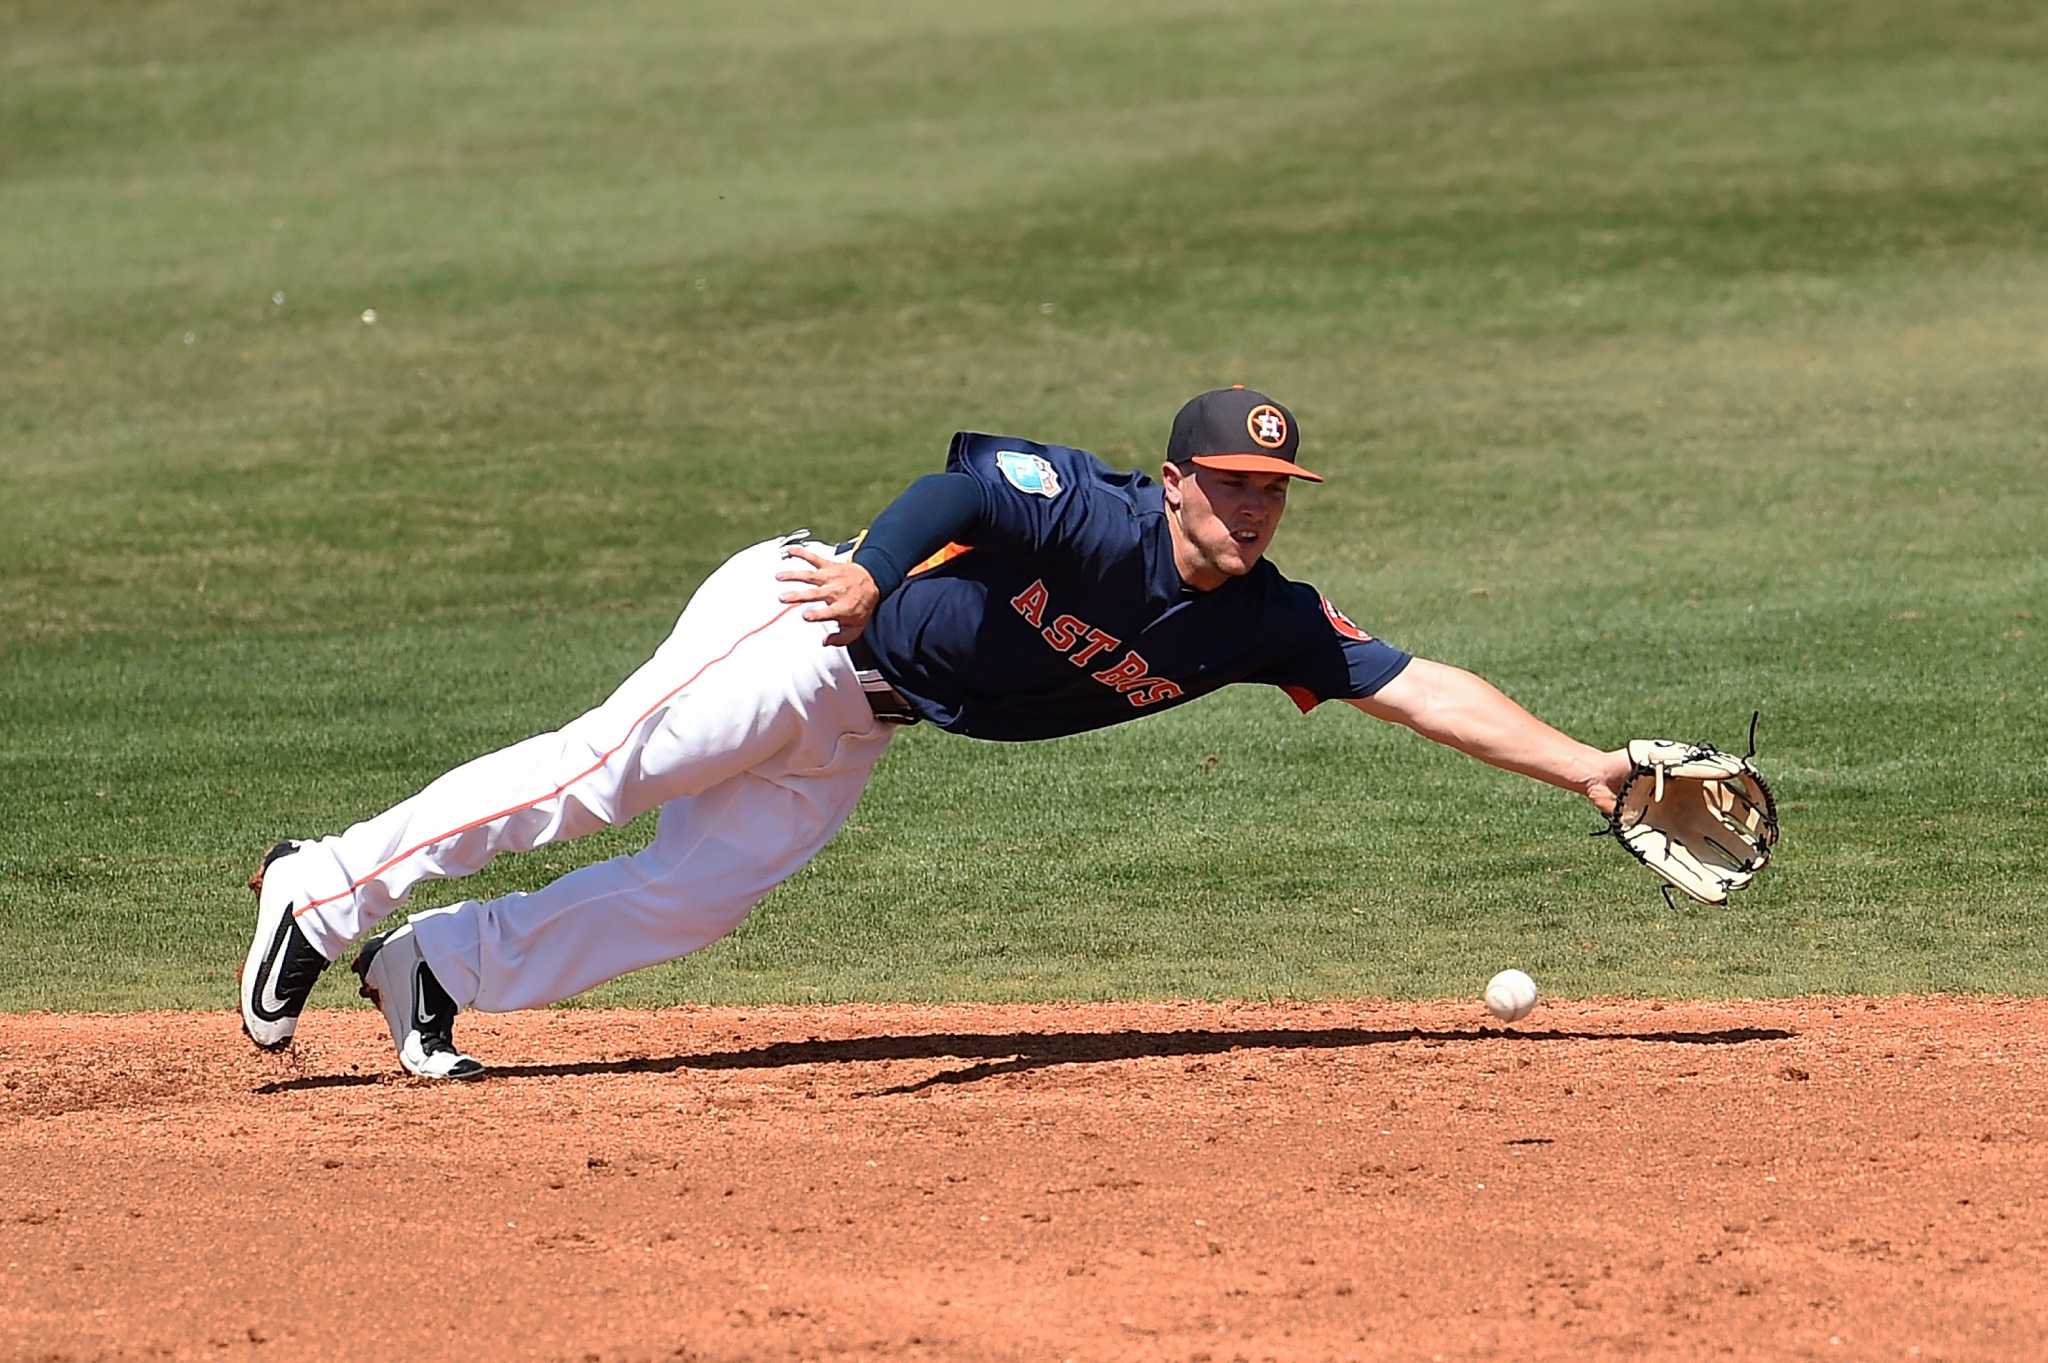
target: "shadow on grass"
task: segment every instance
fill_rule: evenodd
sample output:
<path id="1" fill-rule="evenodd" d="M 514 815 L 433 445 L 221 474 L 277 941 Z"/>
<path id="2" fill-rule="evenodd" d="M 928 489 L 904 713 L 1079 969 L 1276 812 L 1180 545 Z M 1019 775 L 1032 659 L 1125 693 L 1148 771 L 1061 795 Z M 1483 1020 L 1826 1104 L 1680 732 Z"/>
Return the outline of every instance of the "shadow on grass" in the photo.
<path id="1" fill-rule="evenodd" d="M 1714 1031 L 1610 1032 L 1479 1028 L 1447 1031 L 1327 1028 L 1046 1033 L 948 1033 L 771 1043 L 742 1050 L 616 1060 L 490 1067 L 491 1078 L 547 1078 L 664 1073 L 682 1070 L 753 1070 L 812 1064 L 852 1064 L 912 1060 L 972 1060 L 981 1062 L 908 1084 L 864 1092 L 859 1096 L 888 1096 L 1056 1066 L 1271 1049 L 1321 1050 L 1420 1042 L 1439 1044 L 1496 1041 L 1530 1044 L 1561 1041 L 1634 1041 L 1683 1045 L 1722 1046 L 1789 1039 L 1794 1033 L 1780 1028 L 1737 1028 Z M 259 1086 L 259 1094 L 382 1083 L 380 1075 L 304 1076 Z"/>

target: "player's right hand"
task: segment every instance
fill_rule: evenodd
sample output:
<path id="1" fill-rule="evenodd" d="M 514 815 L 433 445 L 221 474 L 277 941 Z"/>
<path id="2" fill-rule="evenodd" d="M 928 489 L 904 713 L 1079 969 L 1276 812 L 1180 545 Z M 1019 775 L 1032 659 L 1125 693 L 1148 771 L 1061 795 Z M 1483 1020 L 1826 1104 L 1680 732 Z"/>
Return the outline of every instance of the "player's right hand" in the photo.
<path id="1" fill-rule="evenodd" d="M 828 646 L 846 646 L 860 637 L 881 601 L 881 594 L 872 576 L 862 566 L 828 556 L 800 543 L 786 549 L 786 558 L 802 561 L 788 564 L 776 575 L 779 581 L 795 584 L 781 594 L 780 600 L 787 604 L 810 603 L 802 614 L 805 620 L 834 623 L 835 631 L 823 641 Z"/>

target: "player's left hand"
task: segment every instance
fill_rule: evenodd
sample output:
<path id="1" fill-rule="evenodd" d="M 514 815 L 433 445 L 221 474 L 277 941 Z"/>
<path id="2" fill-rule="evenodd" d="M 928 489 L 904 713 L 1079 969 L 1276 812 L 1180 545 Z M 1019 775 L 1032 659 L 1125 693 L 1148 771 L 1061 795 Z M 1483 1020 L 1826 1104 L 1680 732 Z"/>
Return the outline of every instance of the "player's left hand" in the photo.
<path id="1" fill-rule="evenodd" d="M 1603 816 L 1612 816 L 1617 806 L 1620 792 L 1634 770 L 1626 748 L 1604 753 L 1602 767 L 1588 778 L 1582 787 L 1582 791 Z"/>
<path id="2" fill-rule="evenodd" d="M 851 562 L 838 560 L 800 544 L 788 547 L 785 557 L 802 563 L 788 563 L 777 574 L 777 580 L 797 584 L 781 593 L 783 603 L 812 603 L 802 612 L 805 620 L 834 623 L 836 631 L 823 641 L 828 646 L 846 646 L 859 638 L 882 600 L 875 581 L 865 568 Z"/>

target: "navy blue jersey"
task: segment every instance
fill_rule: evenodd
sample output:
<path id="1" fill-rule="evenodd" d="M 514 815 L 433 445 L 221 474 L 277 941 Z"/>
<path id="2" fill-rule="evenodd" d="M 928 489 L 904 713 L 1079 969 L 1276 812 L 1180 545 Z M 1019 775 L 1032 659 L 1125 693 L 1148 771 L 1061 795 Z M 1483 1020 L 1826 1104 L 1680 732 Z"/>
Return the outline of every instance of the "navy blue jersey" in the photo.
<path id="1" fill-rule="evenodd" d="M 1175 566 L 1162 489 L 1137 471 L 1114 472 L 1086 451 L 964 431 L 953 438 L 947 469 L 971 474 L 984 489 L 983 517 L 973 546 L 950 546 L 883 600 L 863 635 L 879 670 L 925 719 L 948 731 L 991 740 L 1036 740 L 1078 733 L 1164 711 L 1234 682 L 1281 686 L 1306 710 L 1325 699 L 1369 697 L 1401 671 L 1410 656 L 1360 630 L 1311 586 L 1290 581 L 1263 558 L 1251 572 L 1206 592 L 1185 585 Z"/>

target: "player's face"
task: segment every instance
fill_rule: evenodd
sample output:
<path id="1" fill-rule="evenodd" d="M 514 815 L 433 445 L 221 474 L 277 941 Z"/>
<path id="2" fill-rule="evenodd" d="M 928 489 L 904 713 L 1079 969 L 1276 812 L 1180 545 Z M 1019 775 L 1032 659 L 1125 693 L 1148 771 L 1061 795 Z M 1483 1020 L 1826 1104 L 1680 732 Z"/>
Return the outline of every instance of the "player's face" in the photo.
<path id="1" fill-rule="evenodd" d="M 1167 501 L 1176 529 L 1176 559 L 1185 581 L 1198 588 L 1210 589 L 1251 570 L 1269 547 L 1285 508 L 1290 478 L 1286 474 L 1234 472 L 1195 465 L 1191 474 L 1183 474 L 1176 465 L 1167 464 L 1162 472 Z"/>

